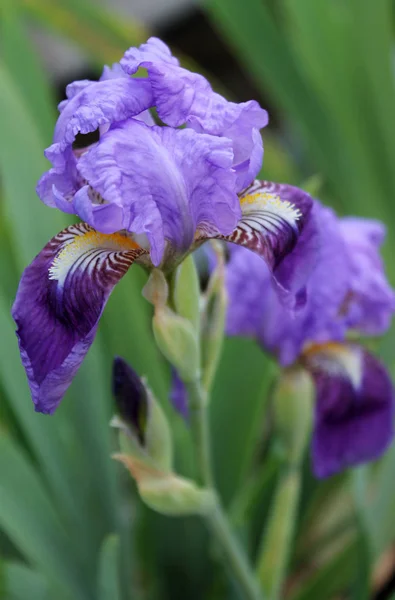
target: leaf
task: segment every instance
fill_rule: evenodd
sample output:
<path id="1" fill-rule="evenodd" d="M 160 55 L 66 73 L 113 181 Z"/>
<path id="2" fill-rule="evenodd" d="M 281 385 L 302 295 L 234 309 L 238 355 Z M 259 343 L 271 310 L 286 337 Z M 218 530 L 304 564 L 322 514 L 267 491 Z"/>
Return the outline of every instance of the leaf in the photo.
<path id="1" fill-rule="evenodd" d="M 214 385 L 210 407 L 211 428 L 214 452 L 217 483 L 226 504 L 242 484 L 243 479 L 248 472 L 256 445 L 264 431 L 264 418 L 263 413 L 269 387 L 272 381 L 273 374 L 270 361 L 252 340 L 229 338 L 225 342 L 223 355 Z"/>
<path id="2" fill-rule="evenodd" d="M 114 534 L 108 536 L 104 541 L 101 548 L 99 569 L 98 590 L 98 600 L 121 600 L 121 595 L 119 573 L 119 555 L 120 549 L 119 538 Z"/>
<path id="3" fill-rule="evenodd" d="M 50 600 L 49 589 L 48 583 L 42 575 L 22 564 L 8 562 L 3 565 L 5 591 L 7 600 L 36 600 Z"/>
<path id="4" fill-rule="evenodd" d="M 3 434 L 0 440 L 0 471 L 2 475 L 0 482 L 0 526 L 29 561 L 40 569 L 57 588 L 64 591 L 64 597 L 85 600 L 88 591 L 82 570 L 75 561 L 75 557 L 67 533 L 63 528 L 55 511 L 37 475 L 32 466 L 18 449 L 9 437 Z"/>
<path id="5" fill-rule="evenodd" d="M 29 41 L 28 33 L 22 19 L 19 3 L 8 0 L 3 0 L 0 7 L 0 45 L 2 57 L 7 68 L 20 92 L 22 97 L 28 99 L 29 107 L 32 117 L 42 135 L 49 145 L 52 135 L 52 129 L 55 115 L 53 94 L 47 81 L 37 55 Z"/>
<path id="6" fill-rule="evenodd" d="M 15 251 L 16 258 L 20 267 L 25 266 L 41 249 L 50 237 L 62 229 L 65 223 L 64 216 L 59 212 L 44 206 L 37 198 L 35 194 L 35 188 L 38 177 L 43 173 L 46 167 L 46 162 L 43 157 L 43 150 L 45 146 L 33 118 L 14 83 L 7 68 L 0 61 L 0 128 L 2 132 L 2 139 L 8 141 L 0 143 L 0 170 L 5 201 L 5 215 L 8 220 Z"/>
<path id="7" fill-rule="evenodd" d="M 352 580 L 358 564 L 359 557 L 357 540 L 353 540 L 337 551 L 331 559 L 309 576 L 306 582 L 299 586 L 296 592 L 290 594 L 290 600 L 321 600 L 331 600 L 338 593 L 347 588 Z"/>

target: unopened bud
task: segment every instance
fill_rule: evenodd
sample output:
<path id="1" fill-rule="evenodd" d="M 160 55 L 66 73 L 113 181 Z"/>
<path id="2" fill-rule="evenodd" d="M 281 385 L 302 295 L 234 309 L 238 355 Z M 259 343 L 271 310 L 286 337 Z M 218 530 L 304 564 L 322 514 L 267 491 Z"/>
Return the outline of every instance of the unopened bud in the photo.
<path id="1" fill-rule="evenodd" d="M 173 473 L 160 471 L 132 457 L 122 454 L 117 454 L 113 457 L 125 465 L 137 483 L 140 496 L 149 507 L 162 514 L 169 516 L 202 515 L 211 511 L 215 505 L 215 496 L 212 491 L 200 488 L 192 481 L 178 476 Z"/>
<path id="2" fill-rule="evenodd" d="M 123 452 L 140 458 L 144 460 L 149 457 L 155 464 L 165 469 L 170 469 L 172 462 L 172 442 L 169 427 L 163 411 L 145 382 L 134 371 L 124 360 L 118 357 L 114 360 L 113 369 L 113 392 L 120 416 L 113 419 L 112 425 L 120 429 L 120 444 Z"/>
<path id="3" fill-rule="evenodd" d="M 284 445 L 289 463 L 297 464 L 302 460 L 305 450 L 310 439 L 313 417 L 314 383 L 309 373 L 299 365 L 284 370 L 280 376 L 274 391 L 274 415 L 276 428 Z"/>
<path id="4" fill-rule="evenodd" d="M 178 373 L 183 381 L 188 382 L 196 380 L 199 376 L 200 370 L 200 362 L 198 336 L 191 322 L 175 313 L 166 306 L 155 311 L 153 322 L 153 330 L 156 342 L 160 350 L 170 363 L 176 368 Z"/>

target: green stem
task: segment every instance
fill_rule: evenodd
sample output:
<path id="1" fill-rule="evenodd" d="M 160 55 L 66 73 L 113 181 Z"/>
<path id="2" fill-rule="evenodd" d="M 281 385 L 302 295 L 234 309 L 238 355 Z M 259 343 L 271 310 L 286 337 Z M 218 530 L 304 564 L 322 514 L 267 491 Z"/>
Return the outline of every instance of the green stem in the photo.
<path id="1" fill-rule="evenodd" d="M 187 385 L 189 397 L 189 404 L 191 431 L 194 439 L 195 453 L 197 461 L 197 466 L 199 483 L 208 488 L 213 488 L 214 484 L 212 471 L 210 451 L 210 439 L 209 426 L 207 414 L 207 395 L 199 382 L 194 382 Z"/>
<path id="2" fill-rule="evenodd" d="M 293 539 L 300 492 L 301 476 L 299 467 L 291 467 L 281 475 L 272 506 L 267 529 L 263 537 L 257 564 L 257 575 L 265 594 L 272 600 L 277 600 L 280 596 L 285 577 Z"/>
<path id="3" fill-rule="evenodd" d="M 232 531 L 218 497 L 214 507 L 209 514 L 205 515 L 206 521 L 217 543 L 221 549 L 227 565 L 245 600 L 264 600 L 253 572 L 244 553 Z M 199 381 L 188 384 L 191 427 L 193 434 L 199 474 L 200 483 L 209 489 L 215 490 L 211 461 L 209 427 L 207 411 L 207 395 Z"/>

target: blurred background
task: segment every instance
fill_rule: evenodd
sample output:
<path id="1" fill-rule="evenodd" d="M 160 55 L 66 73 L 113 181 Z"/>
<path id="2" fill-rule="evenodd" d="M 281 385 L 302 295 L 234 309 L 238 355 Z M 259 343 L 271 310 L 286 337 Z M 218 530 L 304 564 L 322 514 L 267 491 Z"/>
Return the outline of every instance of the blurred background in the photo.
<path id="1" fill-rule="evenodd" d="M 212 0 L 202 3 L 196 0 L 0 0 L 0 597 L 9 600 L 207 600 L 239 598 L 222 569 L 216 566 L 217 552 L 199 519 L 165 519 L 143 507 L 127 474 L 109 457 L 117 442 L 108 425 L 113 409 L 110 380 L 112 358 L 117 354 L 127 359 L 140 374 L 145 374 L 170 418 L 177 447 L 178 471 L 189 476 L 193 469 L 187 428 L 169 406 L 169 370 L 157 352 L 151 333 L 150 307 L 140 294 L 146 275 L 135 266 L 110 298 L 93 349 L 55 416 L 35 415 L 19 357 L 10 309 L 21 272 L 45 243 L 66 224 L 65 216 L 42 205 L 35 194 L 35 183 L 47 166 L 42 152 L 51 142 L 57 103 L 63 98 L 65 85 L 75 79 L 99 77 L 103 65 L 119 60 L 125 50 L 154 34 L 166 41 L 185 66 L 206 74 L 215 89 L 236 102 L 255 98 L 269 111 L 270 124 L 264 131 L 264 178 L 303 186 L 340 212 L 383 219 L 389 230 L 384 252 L 390 282 L 395 283 L 395 95 L 393 2 L 386 0 Z M 395 599 L 395 451 L 393 447 L 379 463 L 320 483 L 313 479 L 307 455 L 303 472 L 303 487 L 285 596 L 288 600 L 380 600 Z M 281 451 L 265 403 L 276 369 L 252 342 L 240 339 L 227 340 L 214 391 L 211 414 L 216 472 L 220 493 L 253 560 L 256 554 L 281 464 Z M 394 373 L 395 349 L 394 331 L 371 344 Z"/>

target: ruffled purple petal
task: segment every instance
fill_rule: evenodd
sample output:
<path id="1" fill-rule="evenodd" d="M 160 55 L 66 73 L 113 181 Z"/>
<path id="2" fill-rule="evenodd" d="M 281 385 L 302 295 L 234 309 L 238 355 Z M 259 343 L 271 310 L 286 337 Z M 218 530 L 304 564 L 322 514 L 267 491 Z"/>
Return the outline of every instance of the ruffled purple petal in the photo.
<path id="1" fill-rule="evenodd" d="M 376 358 L 360 347 L 355 345 L 328 344 L 310 350 L 306 356 L 306 363 L 314 376 L 316 387 L 316 400 L 315 423 L 312 447 L 312 455 L 314 471 L 317 477 L 328 477 L 346 468 L 358 465 L 378 458 L 387 448 L 393 438 L 394 392 L 390 377 L 385 368 Z"/>
<path id="2" fill-rule="evenodd" d="M 349 289 L 344 311 L 348 326 L 356 329 L 365 335 L 379 335 L 387 330 L 395 310 L 395 292 L 390 286 L 385 275 L 384 265 L 380 256 L 380 247 L 384 240 L 386 231 L 384 225 L 380 222 L 356 218 L 344 218 L 338 221 L 346 244 L 350 262 Z"/>
<path id="3" fill-rule="evenodd" d="M 47 205 L 51 207 L 56 207 L 64 212 L 73 213 L 72 201 L 75 194 L 84 183 L 77 170 L 77 160 L 70 145 L 61 155 L 58 155 L 54 161 L 55 167 L 44 173 L 37 184 L 36 191 L 41 200 Z"/>
<path id="4" fill-rule="evenodd" d="M 173 57 L 165 44 L 156 38 L 151 38 L 139 48 L 129 48 L 120 63 L 126 72 L 133 74 L 141 67 L 146 68 L 152 86 L 154 101 L 159 117 L 168 125 L 175 127 L 185 124 L 199 132 L 208 133 L 212 135 L 227 137 L 232 140 L 234 151 L 234 164 L 237 170 L 237 179 L 238 191 L 250 183 L 260 170 L 263 154 L 262 143 L 259 139 L 259 130 L 268 124 L 268 113 L 261 108 L 257 102 L 253 101 L 237 104 L 227 101 L 221 96 L 213 91 L 209 83 L 202 75 L 194 73 L 180 67 L 178 60 Z"/>
<path id="5" fill-rule="evenodd" d="M 16 324 L 22 361 L 26 371 L 36 411 L 51 414 L 56 408 L 70 384 L 94 339 L 98 322 L 108 298 L 114 286 L 126 272 L 136 258 L 145 252 L 128 238 L 119 234 L 108 236 L 99 233 L 83 223 L 68 227 L 52 239 L 25 270 L 21 279 L 12 312 Z"/>
<path id="6" fill-rule="evenodd" d="M 151 256 L 155 265 L 159 264 L 162 258 L 166 239 L 171 241 L 179 250 L 186 250 L 191 245 L 196 229 L 200 224 L 209 223 L 214 230 L 224 234 L 233 230 L 240 216 L 239 202 L 234 190 L 235 175 L 232 170 L 232 150 L 230 141 L 203 134 L 197 134 L 191 130 L 175 130 L 164 127 L 148 127 L 139 121 L 131 119 L 116 127 L 112 127 L 103 137 L 98 144 L 80 158 L 78 168 L 81 175 L 110 204 L 114 203 L 123 208 L 123 226 L 137 234 L 146 233 L 151 245 Z"/>
<path id="7" fill-rule="evenodd" d="M 78 133 L 86 134 L 94 131 L 103 125 L 124 120 L 137 115 L 152 106 L 152 93 L 150 83 L 144 79 L 117 78 L 92 83 L 84 88 L 70 100 L 62 112 L 57 122 L 54 135 L 54 144 L 46 151 L 47 159 L 52 160 L 54 154 L 63 152 L 66 147 L 72 143 Z"/>
<path id="8" fill-rule="evenodd" d="M 95 204 L 91 188 L 88 186 L 83 186 L 75 195 L 73 201 L 73 212 L 79 216 L 81 220 L 86 222 L 100 232 L 110 234 L 124 229 L 123 218 L 124 213 L 122 207 L 114 203 L 109 204 L 105 203 Z"/>

